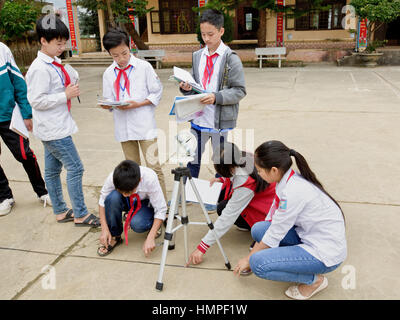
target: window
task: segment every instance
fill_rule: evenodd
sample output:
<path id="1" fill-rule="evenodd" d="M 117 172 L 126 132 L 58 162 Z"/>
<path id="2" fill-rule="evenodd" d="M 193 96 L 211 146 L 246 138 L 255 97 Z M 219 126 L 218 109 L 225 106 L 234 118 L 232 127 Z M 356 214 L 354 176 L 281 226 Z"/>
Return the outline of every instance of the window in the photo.
<path id="1" fill-rule="evenodd" d="M 159 14 L 160 32 L 163 34 L 180 34 L 195 33 L 195 14 L 192 9 L 192 7 L 197 7 L 199 1 L 195 0 L 184 0 L 180 1 L 174 0 L 159 0 Z"/>
<path id="2" fill-rule="evenodd" d="M 151 11 L 150 13 L 151 19 L 151 23 L 152 33 L 160 33 L 160 26 L 159 11 Z"/>
<path id="3" fill-rule="evenodd" d="M 304 15 L 295 19 L 295 30 L 325 30 L 342 29 L 341 22 L 346 13 L 342 13 L 342 9 L 346 4 L 346 0 L 339 1 L 331 0 L 326 0 L 322 2 L 324 6 L 328 6 L 328 10 L 314 11 L 310 11 Z M 305 10 L 309 10 L 308 0 L 296 0 L 296 9 Z"/>

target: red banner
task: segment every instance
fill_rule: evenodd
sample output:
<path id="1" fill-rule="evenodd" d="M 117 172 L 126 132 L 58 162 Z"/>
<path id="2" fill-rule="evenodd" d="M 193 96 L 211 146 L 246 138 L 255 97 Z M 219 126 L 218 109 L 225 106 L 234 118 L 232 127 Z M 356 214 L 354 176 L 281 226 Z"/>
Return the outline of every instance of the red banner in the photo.
<path id="1" fill-rule="evenodd" d="M 277 13 L 277 18 L 276 45 L 278 47 L 283 47 L 284 43 L 284 13 L 280 12 Z M 285 5 L 285 1 L 283 0 L 277 0 L 277 5 L 279 6 L 283 6 Z"/>
<path id="2" fill-rule="evenodd" d="M 199 2 L 199 7 L 201 7 L 205 6 L 206 1 L 204 0 L 199 0 L 198 4 Z"/>
<path id="3" fill-rule="evenodd" d="M 362 19 L 360 22 L 359 27 L 358 44 L 358 48 L 365 48 L 367 45 L 367 24 L 368 20 L 366 19 Z"/>
<path id="4" fill-rule="evenodd" d="M 72 1 L 70 0 L 66 0 L 66 4 L 68 19 L 69 26 L 70 32 L 70 36 L 72 52 L 74 54 L 79 54 L 78 49 L 76 36 L 73 11 L 72 5 Z"/>
<path id="5" fill-rule="evenodd" d="M 135 30 L 135 22 L 134 9 L 132 8 L 128 8 L 129 16 L 129 18 L 133 25 L 133 26 Z M 131 53 L 137 53 L 137 47 L 131 36 L 130 37 L 130 45 Z M 133 2 L 133 0 L 128 0 L 129 3 Z"/>

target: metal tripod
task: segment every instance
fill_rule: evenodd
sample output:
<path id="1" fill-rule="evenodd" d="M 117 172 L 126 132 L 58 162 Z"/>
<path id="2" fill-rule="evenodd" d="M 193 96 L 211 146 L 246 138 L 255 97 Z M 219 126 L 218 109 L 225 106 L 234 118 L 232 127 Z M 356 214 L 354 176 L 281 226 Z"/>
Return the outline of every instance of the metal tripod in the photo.
<path id="1" fill-rule="evenodd" d="M 165 232 L 163 248 L 158 279 L 156 283 L 156 289 L 162 292 L 163 286 L 163 282 L 162 282 L 168 249 L 174 248 L 174 244 L 171 248 L 169 244 L 173 237 L 174 233 L 182 227 L 183 227 L 184 235 L 185 262 L 186 264 L 189 258 L 188 247 L 188 224 L 199 225 L 207 225 L 213 233 L 220 250 L 225 262 L 225 265 L 229 271 L 231 266 L 219 240 L 216 235 L 214 230 L 214 226 L 210 218 L 198 191 L 191 176 L 189 168 L 181 166 L 172 170 L 172 174 L 174 174 L 174 185 L 167 224 Z M 188 178 L 200 205 L 207 222 L 190 222 L 186 212 L 186 200 L 185 187 L 187 180 Z M 182 212 L 182 216 L 178 216 L 179 200 L 181 200 Z M 175 216 L 180 222 L 180 224 L 174 228 L 173 227 Z"/>

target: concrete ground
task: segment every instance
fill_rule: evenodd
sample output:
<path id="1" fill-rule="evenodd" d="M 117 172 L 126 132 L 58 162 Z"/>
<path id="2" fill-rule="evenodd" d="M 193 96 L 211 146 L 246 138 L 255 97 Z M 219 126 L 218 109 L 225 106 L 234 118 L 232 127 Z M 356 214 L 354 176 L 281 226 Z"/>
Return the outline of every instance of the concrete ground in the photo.
<path id="1" fill-rule="evenodd" d="M 348 257 L 338 269 L 328 275 L 330 286 L 314 299 L 399 299 L 400 238 L 398 234 L 400 210 L 400 171 L 398 167 L 400 160 L 400 67 L 381 67 L 373 69 L 341 68 L 326 65 L 315 65 L 302 68 L 263 69 L 245 68 L 247 96 L 241 103 L 238 125 L 231 139 L 240 145 L 240 137 L 244 149 L 250 150 L 267 140 L 278 139 L 303 154 L 328 191 L 340 202 L 346 217 L 348 248 Z M 173 300 L 196 299 L 286 299 L 284 292 L 290 284 L 263 280 L 253 276 L 238 278 L 225 269 L 222 257 L 216 245 L 210 249 L 201 265 L 184 269 L 183 233 L 178 230 L 175 250 L 169 251 L 164 276 L 164 289 L 161 293 L 155 290 L 162 248 L 158 246 L 149 259 L 140 250 L 146 235 L 129 232 L 129 246 L 120 246 L 109 256 L 102 258 L 96 254 L 100 232 L 65 224 L 56 223 L 50 207 L 43 208 L 34 194 L 21 165 L 17 163 L 3 143 L 0 161 L 10 181 L 16 203 L 12 213 L 0 219 L 0 299 L 160 299 Z M 81 104 L 73 102 L 73 115 L 80 130 L 73 138 L 85 167 L 83 180 L 86 204 L 92 212 L 96 212 L 99 191 L 105 178 L 124 157 L 120 146 L 114 139 L 112 114 L 96 107 L 96 95 L 101 93 L 102 68 L 81 68 Z M 161 130 L 159 145 L 169 196 L 172 191 L 173 180 L 170 170 L 177 165 L 167 162 L 173 150 L 169 135 L 173 136 L 175 130 L 173 118 L 168 116 L 173 97 L 178 94 L 177 85 L 167 80 L 172 70 L 157 70 L 164 86 L 164 94 L 156 113 L 158 126 Z M 232 267 L 247 253 L 251 240 L 250 234 L 232 228 L 221 240 Z M 207 226 L 190 226 L 189 248 L 191 252 L 207 231 Z M 44 173 L 43 147 L 40 141 L 32 137 L 31 144 Z M 204 221 L 199 206 L 188 206 L 190 221 Z M 201 178 L 208 179 L 213 175 L 212 164 L 202 166 Z M 188 124 L 181 124 L 177 130 L 188 129 Z M 64 183 L 65 197 L 69 201 Z M 65 184 L 65 171 L 62 176 Z"/>

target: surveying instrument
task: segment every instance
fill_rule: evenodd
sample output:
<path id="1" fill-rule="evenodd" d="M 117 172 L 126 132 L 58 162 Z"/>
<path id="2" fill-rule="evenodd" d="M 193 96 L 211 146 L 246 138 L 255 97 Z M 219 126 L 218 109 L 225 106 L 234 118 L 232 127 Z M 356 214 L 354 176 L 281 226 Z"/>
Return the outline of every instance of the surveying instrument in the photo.
<path id="1" fill-rule="evenodd" d="M 197 145 L 196 137 L 188 131 L 182 131 L 176 136 L 177 148 L 176 156 L 180 166 L 172 170 L 172 174 L 174 174 L 174 184 L 167 222 L 164 238 L 163 248 L 158 279 L 156 283 L 156 289 L 162 292 L 163 286 L 163 276 L 167 255 L 168 249 L 174 249 L 175 244 L 169 245 L 173 239 L 174 233 L 183 227 L 184 239 L 184 246 L 185 262 L 187 265 L 189 259 L 188 244 L 188 225 L 207 225 L 213 233 L 219 248 L 224 259 L 226 268 L 230 270 L 231 266 L 219 240 L 215 233 L 214 226 L 205 207 L 201 197 L 192 178 L 189 168 L 183 166 L 183 162 L 194 161 L 194 155 Z M 207 222 L 189 222 L 189 218 L 186 211 L 186 198 L 185 187 L 188 179 L 191 186 L 200 205 Z M 174 220 L 179 220 L 180 224 L 173 229 Z M 182 209 L 179 216 L 179 205 Z"/>

